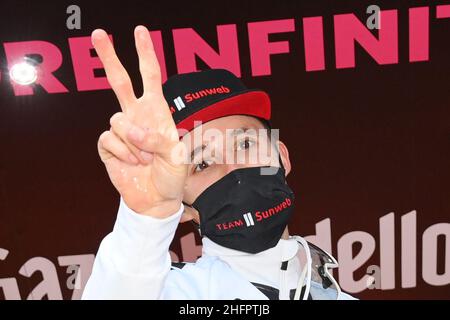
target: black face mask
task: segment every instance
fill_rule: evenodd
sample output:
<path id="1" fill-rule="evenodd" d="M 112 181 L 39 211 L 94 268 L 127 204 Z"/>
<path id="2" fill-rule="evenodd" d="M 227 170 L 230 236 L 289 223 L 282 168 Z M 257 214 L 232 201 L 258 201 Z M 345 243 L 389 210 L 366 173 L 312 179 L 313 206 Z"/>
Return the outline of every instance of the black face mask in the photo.
<path id="1" fill-rule="evenodd" d="M 237 169 L 232 171 L 209 187 L 201 194 L 197 198 L 192 205 L 200 214 L 200 230 L 202 235 L 207 237 L 216 243 L 225 247 L 249 253 L 257 253 L 276 246 L 294 210 L 294 194 L 287 184 L 285 177 L 285 169 L 276 167 L 253 167 Z M 261 174 L 262 170 L 271 170 L 271 174 L 267 175 Z"/>

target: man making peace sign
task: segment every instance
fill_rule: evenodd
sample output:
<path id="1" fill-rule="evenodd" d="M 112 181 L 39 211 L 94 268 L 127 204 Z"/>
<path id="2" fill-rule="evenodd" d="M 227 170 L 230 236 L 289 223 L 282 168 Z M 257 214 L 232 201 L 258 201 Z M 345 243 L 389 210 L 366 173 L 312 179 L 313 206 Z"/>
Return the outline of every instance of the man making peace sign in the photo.
<path id="1" fill-rule="evenodd" d="M 230 72 L 222 69 L 213 69 L 173 76 L 162 85 L 159 65 L 148 30 L 141 25 L 135 28 L 135 40 L 144 91 L 142 97 L 136 98 L 129 76 L 119 60 L 105 31 L 98 29 L 92 33 L 92 42 L 104 66 L 108 80 L 118 99 L 122 110 L 111 117 L 111 129 L 101 135 L 98 142 L 99 153 L 113 184 L 121 196 L 118 215 L 113 231 L 105 237 L 100 246 L 91 276 L 83 294 L 83 299 L 351 299 L 342 291 L 327 269 L 338 266 L 333 257 L 298 236 L 289 236 L 287 225 L 294 211 L 294 194 L 284 179 L 291 169 L 287 147 L 273 133 L 270 123 L 271 106 L 269 96 L 261 90 L 249 89 Z M 203 241 L 202 257 L 194 263 L 172 264 L 169 249 L 179 222 L 190 220 L 197 225 Z"/>

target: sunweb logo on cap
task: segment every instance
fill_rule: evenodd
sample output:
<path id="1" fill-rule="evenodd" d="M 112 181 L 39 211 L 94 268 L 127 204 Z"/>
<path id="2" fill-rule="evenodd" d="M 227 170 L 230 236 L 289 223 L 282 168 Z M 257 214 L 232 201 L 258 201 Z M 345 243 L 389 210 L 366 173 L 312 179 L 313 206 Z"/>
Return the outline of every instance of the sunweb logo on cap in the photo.
<path id="1" fill-rule="evenodd" d="M 208 88 L 194 92 L 188 93 L 184 96 L 186 102 L 191 102 L 198 99 L 211 95 L 222 94 L 230 93 L 231 92 L 230 88 L 227 87 L 223 85 L 219 86 L 221 87 L 209 88 Z"/>

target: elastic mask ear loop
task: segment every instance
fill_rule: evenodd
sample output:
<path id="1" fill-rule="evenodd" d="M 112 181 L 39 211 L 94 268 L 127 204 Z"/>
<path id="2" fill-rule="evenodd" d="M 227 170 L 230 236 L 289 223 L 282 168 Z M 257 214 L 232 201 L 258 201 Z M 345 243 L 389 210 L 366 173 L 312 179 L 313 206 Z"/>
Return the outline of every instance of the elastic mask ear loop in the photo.
<path id="1" fill-rule="evenodd" d="M 280 168 L 283 169 L 284 172 L 285 170 L 284 166 L 282 162 L 281 156 L 279 156 L 279 160 Z"/>
<path id="2" fill-rule="evenodd" d="M 199 224 L 193 220 L 191 220 L 191 222 L 193 225 L 197 230 L 201 238 L 202 235 L 201 232 L 200 224 Z"/>
<path id="3" fill-rule="evenodd" d="M 282 160 L 280 152 L 278 147 L 277 146 L 277 150 L 279 158 L 279 164 L 282 169 L 285 170 Z"/>
<path id="4" fill-rule="evenodd" d="M 284 171 L 286 170 L 283 164 L 282 157 L 281 159 L 281 154 L 279 148 L 279 144 L 278 146 L 277 144 L 276 149 L 278 153 L 279 163 L 280 169 L 281 167 Z"/>
<path id="5" fill-rule="evenodd" d="M 302 237 L 296 236 L 295 235 L 295 239 L 300 242 L 303 247 L 304 247 L 307 261 L 306 266 L 302 268 L 302 271 L 299 279 L 297 288 L 295 292 L 294 299 L 295 300 L 300 300 L 300 296 L 305 280 L 305 275 L 306 277 L 306 285 L 304 294 L 302 298 L 302 300 L 307 300 L 309 295 L 310 289 L 311 278 L 312 264 L 312 260 L 310 251 L 309 247 L 307 243 Z"/>
<path id="6" fill-rule="evenodd" d="M 198 232 L 201 238 L 202 235 L 201 232 L 200 224 L 198 223 L 193 219 L 189 221 L 191 222 L 191 223 Z M 182 200 L 183 205 L 193 209 L 196 210 L 193 206 L 188 204 L 183 201 Z"/>

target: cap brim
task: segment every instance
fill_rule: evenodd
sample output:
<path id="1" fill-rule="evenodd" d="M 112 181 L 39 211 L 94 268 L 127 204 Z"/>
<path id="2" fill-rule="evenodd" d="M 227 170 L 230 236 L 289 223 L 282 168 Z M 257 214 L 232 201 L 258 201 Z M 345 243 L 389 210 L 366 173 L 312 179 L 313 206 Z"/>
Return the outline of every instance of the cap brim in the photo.
<path id="1" fill-rule="evenodd" d="M 266 92 L 258 90 L 248 90 L 248 91 L 231 96 L 213 103 L 206 107 L 192 114 L 181 121 L 176 125 L 177 129 L 187 130 L 185 133 L 190 131 L 199 125 L 218 118 L 234 115 L 246 115 L 253 116 L 267 120 L 270 120 L 271 112 L 271 104 L 269 96 Z"/>

